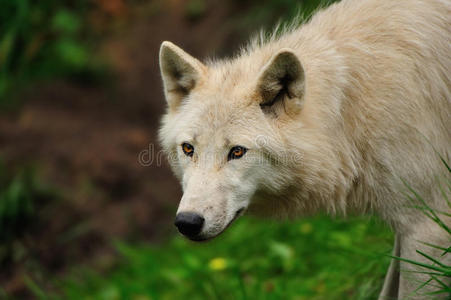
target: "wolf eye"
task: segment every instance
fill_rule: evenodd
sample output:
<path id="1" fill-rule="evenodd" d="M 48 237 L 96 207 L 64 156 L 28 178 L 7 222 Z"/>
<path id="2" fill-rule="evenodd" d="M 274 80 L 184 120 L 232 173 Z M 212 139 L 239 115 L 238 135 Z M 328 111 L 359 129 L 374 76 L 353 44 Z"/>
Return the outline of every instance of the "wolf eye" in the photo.
<path id="1" fill-rule="evenodd" d="M 228 160 L 237 159 L 241 158 L 246 152 L 248 150 L 244 147 L 240 146 L 234 146 L 230 151 L 228 155 Z"/>
<path id="2" fill-rule="evenodd" d="M 192 157 L 194 153 L 194 148 L 191 144 L 187 143 L 183 143 L 182 145 L 182 149 L 185 155 L 190 156 L 188 157 Z"/>

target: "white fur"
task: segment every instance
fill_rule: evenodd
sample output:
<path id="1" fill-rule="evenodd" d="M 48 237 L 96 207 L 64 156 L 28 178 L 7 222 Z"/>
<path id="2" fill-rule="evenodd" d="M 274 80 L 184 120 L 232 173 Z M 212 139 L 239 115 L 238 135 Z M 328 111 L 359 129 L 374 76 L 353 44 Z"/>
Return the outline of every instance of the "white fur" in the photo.
<path id="1" fill-rule="evenodd" d="M 258 213 L 283 216 L 297 216 L 323 210 L 333 214 L 352 212 L 378 214 L 393 227 L 397 234 L 396 254 L 413 259 L 422 260 L 414 250 L 422 247 L 418 240 L 449 246 L 447 235 L 418 210 L 410 208 L 401 179 L 405 180 L 435 208 L 450 212 L 439 192 L 435 178 L 447 173 L 437 153 L 449 162 L 451 156 L 451 2 L 446 0 L 344 0 L 316 13 L 309 22 L 299 27 L 291 27 L 266 39 L 256 38 L 233 59 L 213 60 L 203 64 L 169 42 L 162 43 L 160 58 L 165 92 L 169 105 L 168 113 L 163 118 L 160 139 L 176 174 L 181 181 L 184 192 L 178 211 L 192 211 L 203 215 L 206 221 L 201 236 L 211 238 L 222 232 L 242 206 Z M 407 297 L 418 284 L 397 273 L 393 264 L 380 297 Z M 282 87 L 278 78 L 288 74 L 287 94 L 271 106 L 260 107 Z M 227 161 L 227 152 L 236 144 L 250 149 L 242 159 Z M 195 155 L 191 158 L 183 154 L 180 146 L 184 141 L 194 145 Z M 423 280 L 424 276 L 414 275 L 414 279 Z M 425 248 L 428 253 L 435 254 L 431 248 Z M 401 268 L 412 268 L 403 263 Z M 411 295 L 412 299 L 423 297 Z M 442 260 L 451 260 L 449 255 Z"/>

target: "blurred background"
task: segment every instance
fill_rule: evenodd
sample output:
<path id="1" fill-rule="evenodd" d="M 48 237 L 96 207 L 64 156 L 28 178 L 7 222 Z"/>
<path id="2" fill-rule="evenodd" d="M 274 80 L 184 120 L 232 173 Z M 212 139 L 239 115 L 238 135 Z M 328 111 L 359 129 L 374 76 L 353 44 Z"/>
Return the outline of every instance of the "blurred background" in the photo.
<path id="1" fill-rule="evenodd" d="M 217 239 L 208 243 L 195 244 L 178 236 L 172 223 L 181 191 L 166 163 L 139 164 L 138 156 L 147 149 L 159 151 L 156 135 L 160 117 L 166 108 L 158 66 L 159 44 L 168 39 L 198 58 L 231 56 L 253 33 L 262 28 L 269 30 L 279 21 L 288 21 L 297 14 L 308 16 L 320 3 L 315 0 L 40 0 L 0 0 L 0 299 L 179 299 L 184 296 L 193 299 L 375 299 L 389 261 L 385 254 L 390 253 L 392 238 L 390 231 L 378 221 L 366 218 L 334 219 L 322 216 L 283 222 L 243 218 Z"/>

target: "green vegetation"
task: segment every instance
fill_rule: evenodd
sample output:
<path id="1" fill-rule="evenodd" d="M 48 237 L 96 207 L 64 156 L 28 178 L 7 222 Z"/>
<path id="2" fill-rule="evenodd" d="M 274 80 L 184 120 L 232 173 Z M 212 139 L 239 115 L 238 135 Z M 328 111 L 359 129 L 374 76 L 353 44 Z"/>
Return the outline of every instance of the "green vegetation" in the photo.
<path id="1" fill-rule="evenodd" d="M 426 259 L 426 263 L 398 257 L 394 257 L 397 259 L 420 267 L 420 272 L 423 272 L 429 275 L 429 279 L 418 287 L 419 292 L 426 284 L 433 284 L 438 287 L 434 292 L 428 293 L 431 297 L 437 295 L 449 294 L 449 299 L 451 299 L 451 286 L 445 283 L 446 279 L 451 280 L 451 265 L 442 262 L 441 258 L 451 252 L 451 229 L 443 219 L 451 218 L 451 200 L 448 195 L 451 193 L 451 176 L 448 176 L 438 180 L 438 186 L 444 199 L 447 203 L 450 210 L 448 211 L 438 211 L 431 208 L 422 196 L 417 193 L 407 182 L 405 184 L 408 190 L 407 196 L 413 204 L 414 208 L 419 209 L 429 218 L 437 224 L 449 235 L 450 241 L 450 245 L 445 247 L 428 243 L 423 243 L 428 247 L 441 250 L 441 254 L 440 257 L 433 257 L 422 251 L 418 250 L 416 252 Z M 448 175 L 451 175 L 451 168 L 447 162 L 442 157 L 441 159 L 448 171 Z"/>
<path id="2" fill-rule="evenodd" d="M 254 5 L 249 11 L 238 19 L 238 25 L 244 28 L 252 28 L 256 30 L 261 28 L 262 24 L 266 26 L 264 29 L 271 31 L 273 26 L 278 22 L 289 23 L 295 20 L 304 20 L 310 18 L 315 11 L 320 7 L 326 7 L 338 0 L 305 0 L 301 1 L 297 0 L 264 0 L 260 1 L 252 0 L 248 0 L 249 4 L 254 2 L 259 5 Z"/>
<path id="3" fill-rule="evenodd" d="M 0 164 L 0 244 L 5 243 L 21 235 L 31 220 L 34 212 L 34 205 L 33 201 L 36 196 L 41 193 L 40 188 L 36 182 L 33 171 L 29 168 L 25 168 L 12 175 L 3 164 Z"/>
<path id="4" fill-rule="evenodd" d="M 39 183 L 34 171 L 31 167 L 24 167 L 14 172 L 9 169 L 0 162 L 0 266 L 9 262 L 7 261 L 15 260 L 24 251 L 15 251 L 22 247 L 18 241 L 32 226 L 36 219 L 36 206 L 41 205 L 43 201 L 52 198 L 50 190 Z"/>
<path id="5" fill-rule="evenodd" d="M 24 171 L 11 178 L 4 173 L 6 173 L 4 168 L 0 168 L 0 241 L 5 242 L 19 235 L 27 225 L 33 213 L 33 207 L 32 196 L 34 188 L 34 184 L 30 172 Z"/>
<path id="6" fill-rule="evenodd" d="M 117 248 L 122 257 L 120 264 L 105 274 L 100 274 L 88 269 L 77 269 L 65 280 L 57 283 L 65 299 L 183 299 L 187 297 L 191 299 L 375 299 L 380 288 L 389 262 L 387 255 L 391 251 L 392 234 L 381 223 L 364 219 L 354 219 L 350 221 L 332 220 L 328 217 L 317 217 L 295 222 L 282 223 L 265 222 L 247 218 L 240 220 L 222 236 L 210 242 L 197 244 L 186 240 L 181 237 L 176 237 L 161 246 L 133 245 L 117 242 Z"/>
<path id="7" fill-rule="evenodd" d="M 0 0 L 0 106 L 13 104 L 11 98 L 21 90 L 24 84 L 38 80 L 69 76 L 85 80 L 101 69 L 94 61 L 90 54 L 90 47 L 87 39 L 84 18 L 88 1 L 50 0 L 35 1 L 29 0 Z"/>

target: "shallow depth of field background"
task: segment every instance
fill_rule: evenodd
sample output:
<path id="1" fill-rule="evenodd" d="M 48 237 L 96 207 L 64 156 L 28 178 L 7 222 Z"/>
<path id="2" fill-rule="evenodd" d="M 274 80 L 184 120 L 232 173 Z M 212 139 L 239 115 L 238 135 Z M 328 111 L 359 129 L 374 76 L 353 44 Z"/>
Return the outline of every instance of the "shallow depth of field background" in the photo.
<path id="1" fill-rule="evenodd" d="M 231 56 L 247 38 L 261 28 L 270 29 L 279 20 L 288 20 L 298 13 L 308 16 L 320 1 L 270 0 L 39 0 L 0 0 L 0 299 L 182 299 L 187 296 L 191 299 L 375 299 L 388 265 L 392 239 L 389 229 L 378 220 L 352 217 L 347 220 L 322 216 L 279 222 L 243 217 L 221 236 L 211 242 L 196 244 L 180 237 L 172 224 L 181 191 L 165 161 L 160 164 L 155 160 L 144 166 L 137 161 L 140 153 L 159 150 L 156 135 L 160 117 L 165 108 L 158 68 L 158 50 L 162 40 L 171 40 L 198 58 Z"/>

